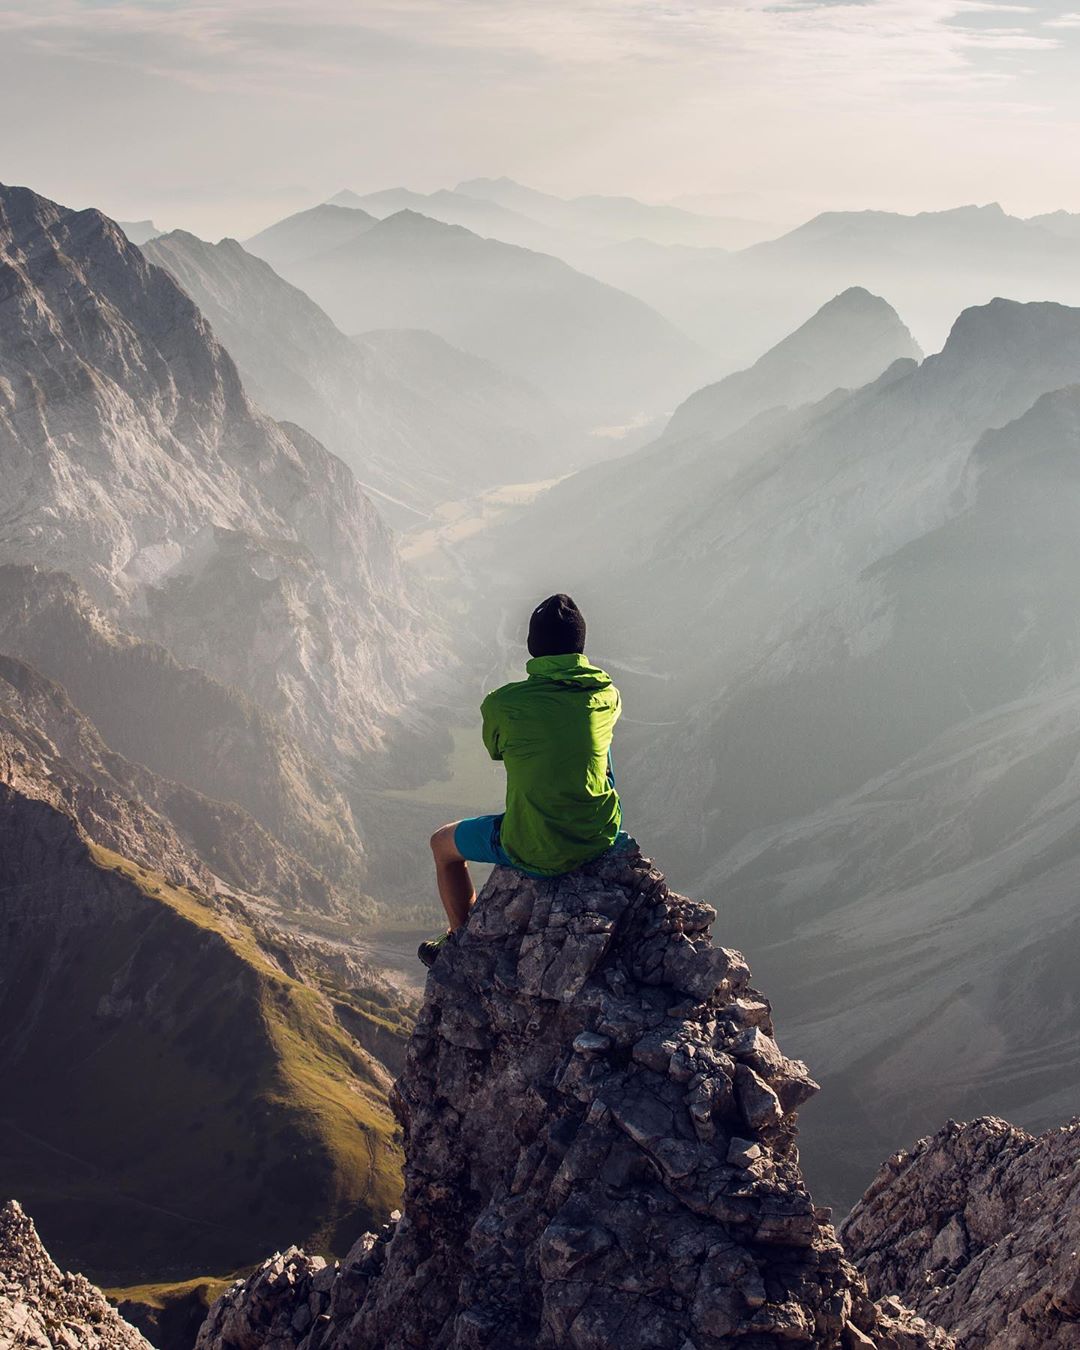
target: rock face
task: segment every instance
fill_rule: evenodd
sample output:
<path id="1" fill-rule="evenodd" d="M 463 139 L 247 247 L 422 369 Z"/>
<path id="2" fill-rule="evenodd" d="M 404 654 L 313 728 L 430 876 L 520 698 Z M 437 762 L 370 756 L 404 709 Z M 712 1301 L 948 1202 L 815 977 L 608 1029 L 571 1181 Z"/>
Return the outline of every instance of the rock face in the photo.
<path id="1" fill-rule="evenodd" d="M 769 1003 L 749 986 L 749 971 L 740 954 L 709 944 L 713 909 L 669 892 L 662 876 L 635 850 L 606 857 L 558 881 L 535 881 L 508 870 L 495 870 L 465 930 L 439 955 L 393 1102 L 407 1135 L 404 1216 L 358 1244 L 336 1271 L 294 1249 L 275 1258 L 216 1304 L 200 1336 L 200 1350 L 373 1350 L 574 1347 L 578 1350 L 768 1350 L 778 1346 L 945 1348 L 952 1342 L 899 1307 L 876 1308 L 802 1181 L 795 1144 L 795 1111 L 816 1089 L 803 1064 L 786 1059 L 773 1038 Z"/>
<path id="2" fill-rule="evenodd" d="M 845 1245 L 875 1293 L 897 1293 L 919 1311 L 950 1330 L 962 1350 L 1073 1350 L 1080 1345 L 1080 1121 L 1035 1137 L 996 1118 L 984 1117 L 967 1124 L 949 1123 L 935 1135 L 890 1158 L 842 1228 Z"/>
<path id="3" fill-rule="evenodd" d="M 31 1220 L 14 1200 L 0 1208 L 0 1346 L 29 1350 L 150 1350 L 150 1344 L 109 1305 L 103 1294 L 81 1275 L 65 1274 L 54 1264 L 43 1246 Z"/>
<path id="4" fill-rule="evenodd" d="M 160 645 L 135 638 L 119 629 L 71 578 L 30 567 L 0 566 L 0 649 L 58 683 L 112 751 L 217 805 L 204 809 L 185 791 L 171 794 L 167 812 L 182 828 L 205 861 L 232 886 L 273 896 L 299 908 L 365 911 L 355 900 L 370 890 L 358 815 L 323 766 L 274 720 L 239 690 L 180 663 Z M 236 816 L 242 811 L 277 841 L 260 840 Z M 65 718 L 64 745 L 72 743 L 71 718 Z M 128 795 L 145 799 L 159 794 L 140 790 Z M 157 871 L 165 866 L 163 857 L 153 854 Z M 87 755 L 80 751 L 79 767 L 85 773 Z M 242 877 L 228 858 L 233 855 L 243 869 Z M 94 838 L 101 837 L 89 821 L 83 821 Z M 47 721 L 57 722 L 56 703 Z M 290 871 L 298 885 L 287 884 Z"/>
<path id="5" fill-rule="evenodd" d="M 181 660 L 243 690 L 340 771 L 379 746 L 442 657 L 441 643 L 421 615 L 390 533 L 346 466 L 298 426 L 274 423 L 250 403 L 231 358 L 192 301 L 163 269 L 152 265 L 114 223 L 95 210 L 72 211 L 24 189 L 0 187 L 0 469 L 6 496 L 0 524 L 0 561 L 43 565 L 73 575 L 122 626 L 163 643 Z"/>

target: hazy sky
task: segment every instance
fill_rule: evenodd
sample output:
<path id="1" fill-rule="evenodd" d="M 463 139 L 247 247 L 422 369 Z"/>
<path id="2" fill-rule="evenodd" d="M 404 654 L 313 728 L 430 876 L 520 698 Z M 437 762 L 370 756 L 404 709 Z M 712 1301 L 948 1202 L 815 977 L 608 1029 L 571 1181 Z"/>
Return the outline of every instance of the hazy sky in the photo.
<path id="1" fill-rule="evenodd" d="M 716 209 L 787 224 L 821 209 L 871 206 L 911 211 L 996 199 L 1018 214 L 1080 205 L 1080 11 L 1065 4 L 996 4 L 962 0 L 864 0 L 858 3 L 667 0 L 305 0 L 291 5 L 259 0 L 0 0 L 0 181 L 24 183 L 71 205 L 97 205 L 115 216 L 239 237 L 347 186 L 362 191 L 400 184 L 428 191 L 469 176 L 505 174 L 554 192 L 623 192 L 653 200 L 706 197 Z"/>

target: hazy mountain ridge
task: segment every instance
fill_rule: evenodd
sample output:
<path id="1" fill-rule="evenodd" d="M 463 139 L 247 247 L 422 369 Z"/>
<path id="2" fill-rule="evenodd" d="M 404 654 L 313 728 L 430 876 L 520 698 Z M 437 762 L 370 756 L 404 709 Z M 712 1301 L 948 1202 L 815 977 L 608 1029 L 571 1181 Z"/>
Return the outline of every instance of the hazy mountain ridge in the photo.
<path id="1" fill-rule="evenodd" d="M 1062 996 L 1057 954 L 1076 940 L 1069 898 L 1080 833 L 1077 791 L 1080 630 L 1070 585 L 1078 565 L 1075 485 L 1080 461 L 1080 389 L 1048 393 L 1015 423 L 984 435 L 970 456 L 971 504 L 951 521 L 871 568 L 864 581 L 874 637 L 857 645 L 831 620 L 818 624 L 816 670 L 797 655 L 774 685 L 735 702 L 717 725 L 727 751 L 722 768 L 742 782 L 739 804 L 720 776 L 711 809 L 733 837 L 751 830 L 708 874 L 739 914 L 739 932 L 786 991 L 798 1046 L 816 1059 L 835 1094 L 826 1126 L 841 1153 L 827 1162 L 834 1180 L 860 1152 L 866 1166 L 894 1141 L 898 1123 L 910 1136 L 950 1111 L 967 1115 L 989 1104 L 1038 1129 L 1061 1117 L 1078 1085 L 1069 1050 L 1080 1038 L 1075 1005 Z M 888 1105 L 888 1130 L 858 1115 L 843 1121 L 866 1056 L 885 1061 L 874 1090 Z M 819 974 L 853 962 L 866 981 L 859 1014 L 828 1003 Z M 897 943 L 923 950 L 919 996 L 890 974 L 888 953 Z M 819 806 L 815 815 L 754 832 L 753 816 L 785 798 Z M 834 1027 L 849 1017 L 859 1022 L 858 1054 L 837 1056 Z M 966 1082 L 957 1084 L 951 1065 L 979 1027 Z M 916 1052 L 924 1074 L 917 1099 L 908 1099 L 902 1086 Z M 924 1032 L 929 1007 L 937 1000 L 949 1019 Z M 1050 1044 L 1035 1038 L 1040 1014 L 1056 1026 Z M 814 978 L 804 973 L 808 944 L 816 953 Z M 812 1142 L 824 1152 L 824 1137 L 811 1120 Z M 756 758 L 757 778 L 746 772 L 750 746 Z M 825 806 L 844 784 L 857 790 Z M 735 748 L 725 726 L 742 728 Z"/>
<path id="2" fill-rule="evenodd" d="M 415 685 L 444 654 L 429 622 L 419 616 L 389 533 L 345 466 L 299 428 L 276 425 L 249 404 L 234 366 L 191 301 L 163 270 L 152 265 L 97 211 L 70 212 L 20 188 L 3 191 L 2 266 L 8 285 L 0 318 L 21 340 L 6 343 L 0 356 L 5 405 L 0 410 L 0 460 L 10 492 L 0 524 L 0 548 L 6 561 L 41 563 L 71 574 L 134 628 L 165 643 L 183 659 L 246 689 L 307 743 L 347 764 L 380 741 Z"/>
<path id="3" fill-rule="evenodd" d="M 179 783 L 165 779 L 109 749 L 92 723 L 72 705 L 62 688 L 21 662 L 0 655 L 0 778 L 32 797 L 40 796 L 79 821 L 90 837 L 142 865 L 159 871 L 173 884 L 209 890 L 221 885 L 254 893 L 291 911 L 350 913 L 354 919 L 372 909 L 371 902 L 354 892 L 345 897 L 309 864 L 286 849 L 237 805 L 212 800 Z M 37 767 L 27 776 L 24 764 Z"/>
<path id="4" fill-rule="evenodd" d="M 665 409 L 692 385 L 701 355 L 695 345 L 642 302 L 577 271 L 559 259 L 480 236 L 405 209 L 361 231 L 336 248 L 312 247 L 307 256 L 277 269 L 313 298 L 345 332 L 404 327 L 431 330 L 451 343 L 531 381 L 561 405 L 596 420 Z M 258 239 L 248 245 L 258 252 Z"/>
<path id="5" fill-rule="evenodd" d="M 435 506 L 502 483 L 551 477 L 568 467 L 581 444 L 568 423 L 538 391 L 492 365 L 449 346 L 433 334 L 400 331 L 370 332 L 350 341 L 312 300 L 232 239 L 212 245 L 177 230 L 146 245 L 144 254 L 167 269 L 198 305 L 238 365 L 247 392 L 266 411 L 304 426 L 344 460 L 365 487 L 378 493 L 379 510 L 394 522 L 413 526 Z"/>
<path id="6" fill-rule="evenodd" d="M 567 199 L 526 187 L 507 178 L 493 179 L 477 178 L 458 183 L 454 193 L 479 198 L 534 217 L 549 225 L 574 230 L 597 240 L 647 238 L 661 244 L 722 247 L 733 247 L 749 242 L 747 235 L 760 236 L 766 229 L 756 222 L 705 215 L 668 204 L 646 203 L 631 197 L 593 194 Z"/>
<path id="7" fill-rule="evenodd" d="M 325 203 L 282 219 L 242 242 L 246 251 L 264 260 L 284 276 L 291 266 L 352 240 L 375 225 L 378 218 L 356 207 L 346 207 Z"/>
<path id="8" fill-rule="evenodd" d="M 895 311 L 886 301 L 854 286 L 829 301 L 802 326 L 764 354 L 755 364 L 695 393 L 675 410 L 662 439 L 675 440 L 690 436 L 722 437 L 751 421 L 753 417 L 777 407 L 793 408 L 819 401 L 835 389 L 858 389 L 877 379 L 895 361 L 903 359 L 921 360 L 923 353 Z"/>
<path id="9" fill-rule="evenodd" d="M 63 687 L 111 749 L 161 777 L 194 790 L 214 805 L 235 803 L 280 843 L 285 894 L 292 894 L 291 874 L 306 908 L 364 910 L 369 879 L 367 858 L 353 810 L 324 767 L 314 762 L 282 728 L 241 693 L 177 662 L 165 649 L 119 631 L 71 579 L 37 569 L 0 566 L 0 650 L 17 657 Z M 213 818 L 199 826 L 201 856 L 215 841 L 217 827 Z M 186 813 L 196 803 L 187 798 L 175 805 L 192 831 L 199 824 Z M 240 822 L 233 821 L 229 848 L 239 847 Z M 248 877 L 248 888 L 256 889 L 257 872 Z M 229 819 L 229 806 L 222 806 L 221 823 Z"/>
<path id="10" fill-rule="evenodd" d="M 940 348 L 957 313 L 1002 295 L 1020 302 L 1053 300 L 1080 305 L 1080 283 L 1076 282 L 1079 241 L 1067 222 L 1011 217 L 995 204 L 908 215 L 883 211 L 826 212 L 777 237 L 734 252 L 633 243 L 595 252 L 584 266 L 595 275 L 643 299 L 731 367 L 744 366 L 755 352 L 774 344 L 832 295 L 856 285 L 887 297 L 896 305 L 924 350 Z"/>

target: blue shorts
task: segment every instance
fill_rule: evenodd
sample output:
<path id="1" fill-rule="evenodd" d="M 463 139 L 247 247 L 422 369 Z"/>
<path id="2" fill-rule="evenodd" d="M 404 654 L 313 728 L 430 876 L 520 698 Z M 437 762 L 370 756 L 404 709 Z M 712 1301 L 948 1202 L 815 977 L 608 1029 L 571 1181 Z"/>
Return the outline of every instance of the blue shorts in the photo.
<path id="1" fill-rule="evenodd" d="M 454 844 L 460 854 L 468 861 L 512 868 L 527 875 L 541 877 L 548 874 L 531 872 L 512 861 L 501 846 L 500 833 L 504 813 L 462 819 L 455 828 Z M 620 830 L 611 850 L 622 851 L 634 842 L 625 831 Z"/>

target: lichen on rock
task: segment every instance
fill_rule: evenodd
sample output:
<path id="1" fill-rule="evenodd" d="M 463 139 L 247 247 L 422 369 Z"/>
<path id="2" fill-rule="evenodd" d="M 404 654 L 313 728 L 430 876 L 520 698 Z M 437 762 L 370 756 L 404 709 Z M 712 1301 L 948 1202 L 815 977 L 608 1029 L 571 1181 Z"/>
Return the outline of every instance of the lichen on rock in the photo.
<path id="1" fill-rule="evenodd" d="M 801 1179 L 794 1112 L 817 1089 L 804 1064 L 786 1058 L 775 1042 L 769 1002 L 750 986 L 750 972 L 740 953 L 711 945 L 712 908 L 671 893 L 660 873 L 636 850 L 612 853 L 568 876 L 542 881 L 497 868 L 465 927 L 443 950 L 432 972 L 393 1103 L 406 1133 L 404 1215 L 347 1257 L 334 1274 L 296 1250 L 276 1258 L 216 1304 L 200 1336 L 200 1350 L 421 1350 L 610 1350 L 760 1350 L 797 1346 L 921 1350 L 951 1346 L 949 1338 L 899 1308 L 877 1309 Z"/>

